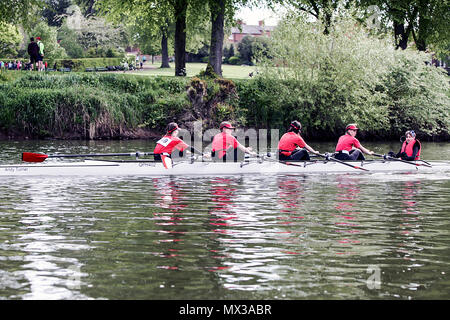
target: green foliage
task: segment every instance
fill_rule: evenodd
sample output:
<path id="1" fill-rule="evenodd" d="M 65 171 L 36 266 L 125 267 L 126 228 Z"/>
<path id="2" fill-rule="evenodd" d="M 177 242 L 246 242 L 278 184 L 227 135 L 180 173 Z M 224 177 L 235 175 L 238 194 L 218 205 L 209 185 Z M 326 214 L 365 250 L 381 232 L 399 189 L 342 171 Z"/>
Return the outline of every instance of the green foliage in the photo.
<path id="1" fill-rule="evenodd" d="M 60 39 L 60 44 L 65 50 L 67 54 L 70 58 L 84 58 L 84 51 L 82 47 L 78 42 L 78 36 L 76 32 L 68 27 L 66 22 L 64 22 L 61 27 L 58 31 L 58 39 Z"/>
<path id="2" fill-rule="evenodd" d="M 74 71 L 84 71 L 88 68 L 102 67 L 103 68 L 109 66 L 117 66 L 121 65 L 122 59 L 120 58 L 84 58 L 82 59 L 59 59 L 51 60 L 49 64 L 52 68 L 56 62 L 56 69 L 63 68 L 70 68 Z"/>
<path id="3" fill-rule="evenodd" d="M 189 106 L 185 91 L 186 82 L 182 83 L 179 79 L 165 78 L 149 78 L 128 76 L 113 74 L 55 74 L 33 73 L 25 73 L 18 79 L 11 82 L 0 84 L 0 131 L 25 135 L 32 137 L 87 138 L 86 139 L 123 137 L 127 130 L 131 131 L 139 127 L 150 127 L 157 130 L 163 130 L 169 119 L 178 119 Z"/>
<path id="4" fill-rule="evenodd" d="M 241 62 L 240 58 L 236 56 L 233 56 L 228 59 L 228 63 L 232 65 L 237 65 L 241 63 Z"/>
<path id="5" fill-rule="evenodd" d="M 22 0 L 6 1 L 2 0 L 0 3 L 0 22 L 12 23 L 16 23 L 20 22 L 26 24 L 30 19 L 33 13 L 33 8 L 44 5 L 44 0 Z"/>
<path id="6" fill-rule="evenodd" d="M 17 27 L 10 24 L 0 22 L 0 56 L 15 57 L 17 54 L 22 40 L 22 36 Z"/>
<path id="7" fill-rule="evenodd" d="M 402 134 L 405 128 L 415 129 L 422 138 L 446 137 L 450 129 L 449 116 L 445 117 L 450 109 L 448 80 L 440 70 L 426 65 L 425 60 L 430 59 L 426 55 L 408 51 L 395 51 L 387 39 L 370 37 L 365 29 L 358 25 L 352 18 L 344 17 L 336 20 L 328 35 L 316 30 L 324 30 L 321 22 L 311 22 L 302 15 L 293 14 L 285 19 L 273 34 L 270 53 L 274 59 L 266 59 L 260 75 L 254 82 L 255 87 L 247 85 L 239 89 L 240 104 L 248 108 L 249 121 L 256 126 L 285 126 L 293 119 L 299 119 L 304 126 L 306 135 L 326 137 L 340 134 L 346 123 L 357 122 L 362 129 L 361 134 L 374 137 L 394 137 Z"/>

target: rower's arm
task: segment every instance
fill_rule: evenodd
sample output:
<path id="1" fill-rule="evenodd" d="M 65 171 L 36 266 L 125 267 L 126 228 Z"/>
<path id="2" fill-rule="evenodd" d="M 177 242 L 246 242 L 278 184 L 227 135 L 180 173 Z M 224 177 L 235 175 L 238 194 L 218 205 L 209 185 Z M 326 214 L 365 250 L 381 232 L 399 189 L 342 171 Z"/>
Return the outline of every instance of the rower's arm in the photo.
<path id="1" fill-rule="evenodd" d="M 202 155 L 203 155 L 203 153 L 192 146 L 190 146 L 190 152 L 195 154 Z"/>
<path id="2" fill-rule="evenodd" d="M 320 153 L 319 152 L 315 150 L 307 144 L 306 143 L 304 148 L 306 149 L 310 152 L 316 154 Z"/>
<path id="3" fill-rule="evenodd" d="M 360 150 L 366 154 L 373 155 L 374 152 L 369 150 L 361 145 L 360 146 Z"/>
<path id="4" fill-rule="evenodd" d="M 250 149 L 252 148 L 247 148 L 243 145 L 239 143 L 238 146 L 239 149 L 244 152 L 252 155 L 256 155 L 256 153 L 255 153 Z"/>

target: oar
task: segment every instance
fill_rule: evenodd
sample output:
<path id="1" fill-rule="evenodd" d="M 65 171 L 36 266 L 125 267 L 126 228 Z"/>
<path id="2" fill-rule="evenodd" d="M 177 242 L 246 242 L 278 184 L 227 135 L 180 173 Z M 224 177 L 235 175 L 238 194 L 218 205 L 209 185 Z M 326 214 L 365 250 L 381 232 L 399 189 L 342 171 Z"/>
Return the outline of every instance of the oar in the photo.
<path id="1" fill-rule="evenodd" d="M 271 161 L 284 164 L 287 165 L 302 167 L 304 167 L 304 165 L 281 160 L 279 160 L 271 158 L 270 157 L 269 152 L 267 156 L 262 155 L 258 155 L 257 158 L 262 158 L 262 159 Z"/>
<path id="2" fill-rule="evenodd" d="M 433 167 L 429 164 L 421 163 L 423 164 L 421 164 L 413 162 L 407 161 L 400 159 L 392 157 L 387 155 L 383 155 L 374 153 L 373 155 L 378 157 L 382 157 L 382 158 L 395 161 L 399 161 L 405 163 L 417 166 L 420 166 Z"/>
<path id="3" fill-rule="evenodd" d="M 92 154 L 54 154 L 50 155 L 35 153 L 28 152 L 24 152 L 22 155 L 22 161 L 29 162 L 42 162 L 48 158 L 64 158 L 87 157 L 97 157 L 120 156 L 135 156 L 137 157 L 149 155 L 153 155 L 153 152 L 144 152 L 122 153 L 110 153 L 96 154 L 98 153 Z"/>
<path id="4" fill-rule="evenodd" d="M 346 165 L 355 169 L 358 169 L 366 171 L 370 171 L 370 170 L 354 165 L 350 164 L 340 160 L 334 158 L 328 155 L 324 154 L 317 153 L 319 154 L 316 155 L 318 155 L 325 158 L 325 159 L 334 161 L 340 163 L 344 165 Z"/>

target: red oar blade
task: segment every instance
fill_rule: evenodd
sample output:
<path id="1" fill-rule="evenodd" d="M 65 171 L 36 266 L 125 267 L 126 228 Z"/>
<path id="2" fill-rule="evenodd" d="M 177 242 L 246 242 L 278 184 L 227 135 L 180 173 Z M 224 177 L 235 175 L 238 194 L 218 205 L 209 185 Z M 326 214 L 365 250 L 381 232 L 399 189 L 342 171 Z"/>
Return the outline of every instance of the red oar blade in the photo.
<path id="1" fill-rule="evenodd" d="M 23 154 L 22 152 L 22 161 L 27 162 L 42 162 L 48 158 L 48 155 L 35 153 L 28 152 L 24 152 Z"/>

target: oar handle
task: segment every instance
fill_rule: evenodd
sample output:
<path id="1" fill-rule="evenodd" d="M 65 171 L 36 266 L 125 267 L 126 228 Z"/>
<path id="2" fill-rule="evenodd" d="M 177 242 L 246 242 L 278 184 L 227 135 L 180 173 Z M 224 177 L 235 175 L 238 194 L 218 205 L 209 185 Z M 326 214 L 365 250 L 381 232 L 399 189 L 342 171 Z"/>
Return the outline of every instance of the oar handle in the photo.
<path id="1" fill-rule="evenodd" d="M 421 164 L 404 160 L 402 159 L 395 158 L 387 155 L 383 155 L 375 153 L 372 154 L 375 156 L 381 157 L 388 160 L 390 160 L 397 161 L 409 164 L 411 165 L 420 166 L 433 167 L 429 164 Z"/>
<path id="2" fill-rule="evenodd" d="M 328 154 L 322 154 L 318 153 L 318 155 L 323 157 L 327 160 L 331 160 L 342 164 L 345 165 L 346 165 L 355 169 L 359 169 L 365 171 L 370 171 L 370 170 L 357 166 L 350 164 L 340 160 L 336 159 L 330 155 Z"/>

